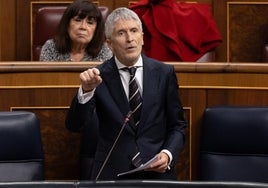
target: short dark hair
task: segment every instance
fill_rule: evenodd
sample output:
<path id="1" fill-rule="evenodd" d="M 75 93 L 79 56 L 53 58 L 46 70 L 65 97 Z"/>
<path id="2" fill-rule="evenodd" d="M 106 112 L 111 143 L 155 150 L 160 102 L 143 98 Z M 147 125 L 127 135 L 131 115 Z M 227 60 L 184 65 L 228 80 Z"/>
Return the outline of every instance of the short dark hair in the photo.
<path id="1" fill-rule="evenodd" d="M 105 40 L 104 27 L 104 20 L 102 16 L 101 12 L 97 6 L 90 0 L 75 0 L 73 3 L 68 6 L 63 15 L 58 26 L 58 29 L 54 39 L 55 41 L 56 47 L 60 54 L 61 53 L 69 53 L 71 50 L 71 40 L 69 36 L 68 31 L 69 24 L 71 19 L 77 16 L 82 19 L 87 17 L 89 20 L 93 18 L 96 22 L 97 23 L 95 32 L 93 37 L 91 41 L 88 45 L 86 49 L 87 53 L 94 58 L 98 55 L 100 51 Z"/>

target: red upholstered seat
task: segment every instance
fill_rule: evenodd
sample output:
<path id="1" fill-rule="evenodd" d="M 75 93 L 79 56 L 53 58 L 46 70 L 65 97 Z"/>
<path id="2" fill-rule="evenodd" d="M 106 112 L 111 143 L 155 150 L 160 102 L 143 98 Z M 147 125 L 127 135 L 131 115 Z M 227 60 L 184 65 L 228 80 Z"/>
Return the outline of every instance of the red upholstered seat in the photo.
<path id="1" fill-rule="evenodd" d="M 67 7 L 43 7 L 38 10 L 38 11 L 36 15 L 36 25 L 35 29 L 33 33 L 32 58 L 32 60 L 37 61 L 39 60 L 39 57 L 42 46 L 46 41 L 47 40 L 53 38 L 55 34 L 57 26 L 66 8 Z"/>
<path id="2" fill-rule="evenodd" d="M 37 11 L 36 15 L 35 26 L 33 29 L 33 37 L 32 42 L 33 40 L 32 47 L 32 53 L 31 57 L 32 61 L 39 61 L 39 57 L 41 49 L 46 40 L 53 38 L 56 32 L 57 26 L 66 8 L 66 6 L 57 6 L 59 7 L 52 6 L 48 6 L 46 7 L 42 7 Z M 104 18 L 105 19 L 106 19 L 109 13 L 109 8 L 104 6 L 99 6 L 99 8 Z"/>

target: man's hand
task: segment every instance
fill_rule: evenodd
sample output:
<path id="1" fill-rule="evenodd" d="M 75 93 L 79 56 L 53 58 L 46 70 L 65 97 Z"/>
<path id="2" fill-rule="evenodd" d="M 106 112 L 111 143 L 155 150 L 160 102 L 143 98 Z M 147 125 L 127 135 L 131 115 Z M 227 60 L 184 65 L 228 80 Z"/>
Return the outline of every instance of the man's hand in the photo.
<path id="1" fill-rule="evenodd" d="M 89 69 L 81 73 L 80 74 L 80 79 L 83 91 L 84 92 L 89 92 L 93 90 L 95 88 L 102 82 L 102 78 L 100 76 L 100 71 L 96 68 L 91 68 L 93 69 Z"/>
<path id="2" fill-rule="evenodd" d="M 158 160 L 151 165 L 150 168 L 147 168 L 146 171 L 153 171 L 161 173 L 163 173 L 167 171 L 169 162 L 169 158 L 167 154 L 163 152 L 159 152 L 161 153 L 157 154 L 158 158 Z"/>

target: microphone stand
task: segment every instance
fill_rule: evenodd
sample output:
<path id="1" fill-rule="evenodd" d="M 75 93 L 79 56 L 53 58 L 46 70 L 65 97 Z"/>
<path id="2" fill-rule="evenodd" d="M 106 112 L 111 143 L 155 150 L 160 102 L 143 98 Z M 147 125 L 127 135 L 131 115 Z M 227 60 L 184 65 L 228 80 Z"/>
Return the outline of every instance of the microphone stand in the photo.
<path id="1" fill-rule="evenodd" d="M 122 132 L 129 121 L 130 118 L 132 114 L 132 110 L 131 112 L 130 110 L 126 116 L 124 123 L 121 128 L 111 148 L 105 159 L 105 160 L 102 165 L 96 177 L 95 181 L 97 181 L 100 175 L 108 160 L 118 140 Z"/>

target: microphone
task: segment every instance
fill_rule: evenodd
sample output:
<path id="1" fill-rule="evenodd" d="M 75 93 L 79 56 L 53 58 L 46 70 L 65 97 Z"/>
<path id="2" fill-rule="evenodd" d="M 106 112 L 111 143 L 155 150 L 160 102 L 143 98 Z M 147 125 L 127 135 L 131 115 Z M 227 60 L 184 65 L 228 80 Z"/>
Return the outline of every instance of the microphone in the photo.
<path id="1" fill-rule="evenodd" d="M 114 142 L 111 148 L 104 161 L 96 177 L 95 181 L 97 181 L 100 175 L 108 160 L 118 140 L 122 132 L 129 121 L 132 114 L 132 111 L 129 111 L 125 118 L 124 122 Z"/>

